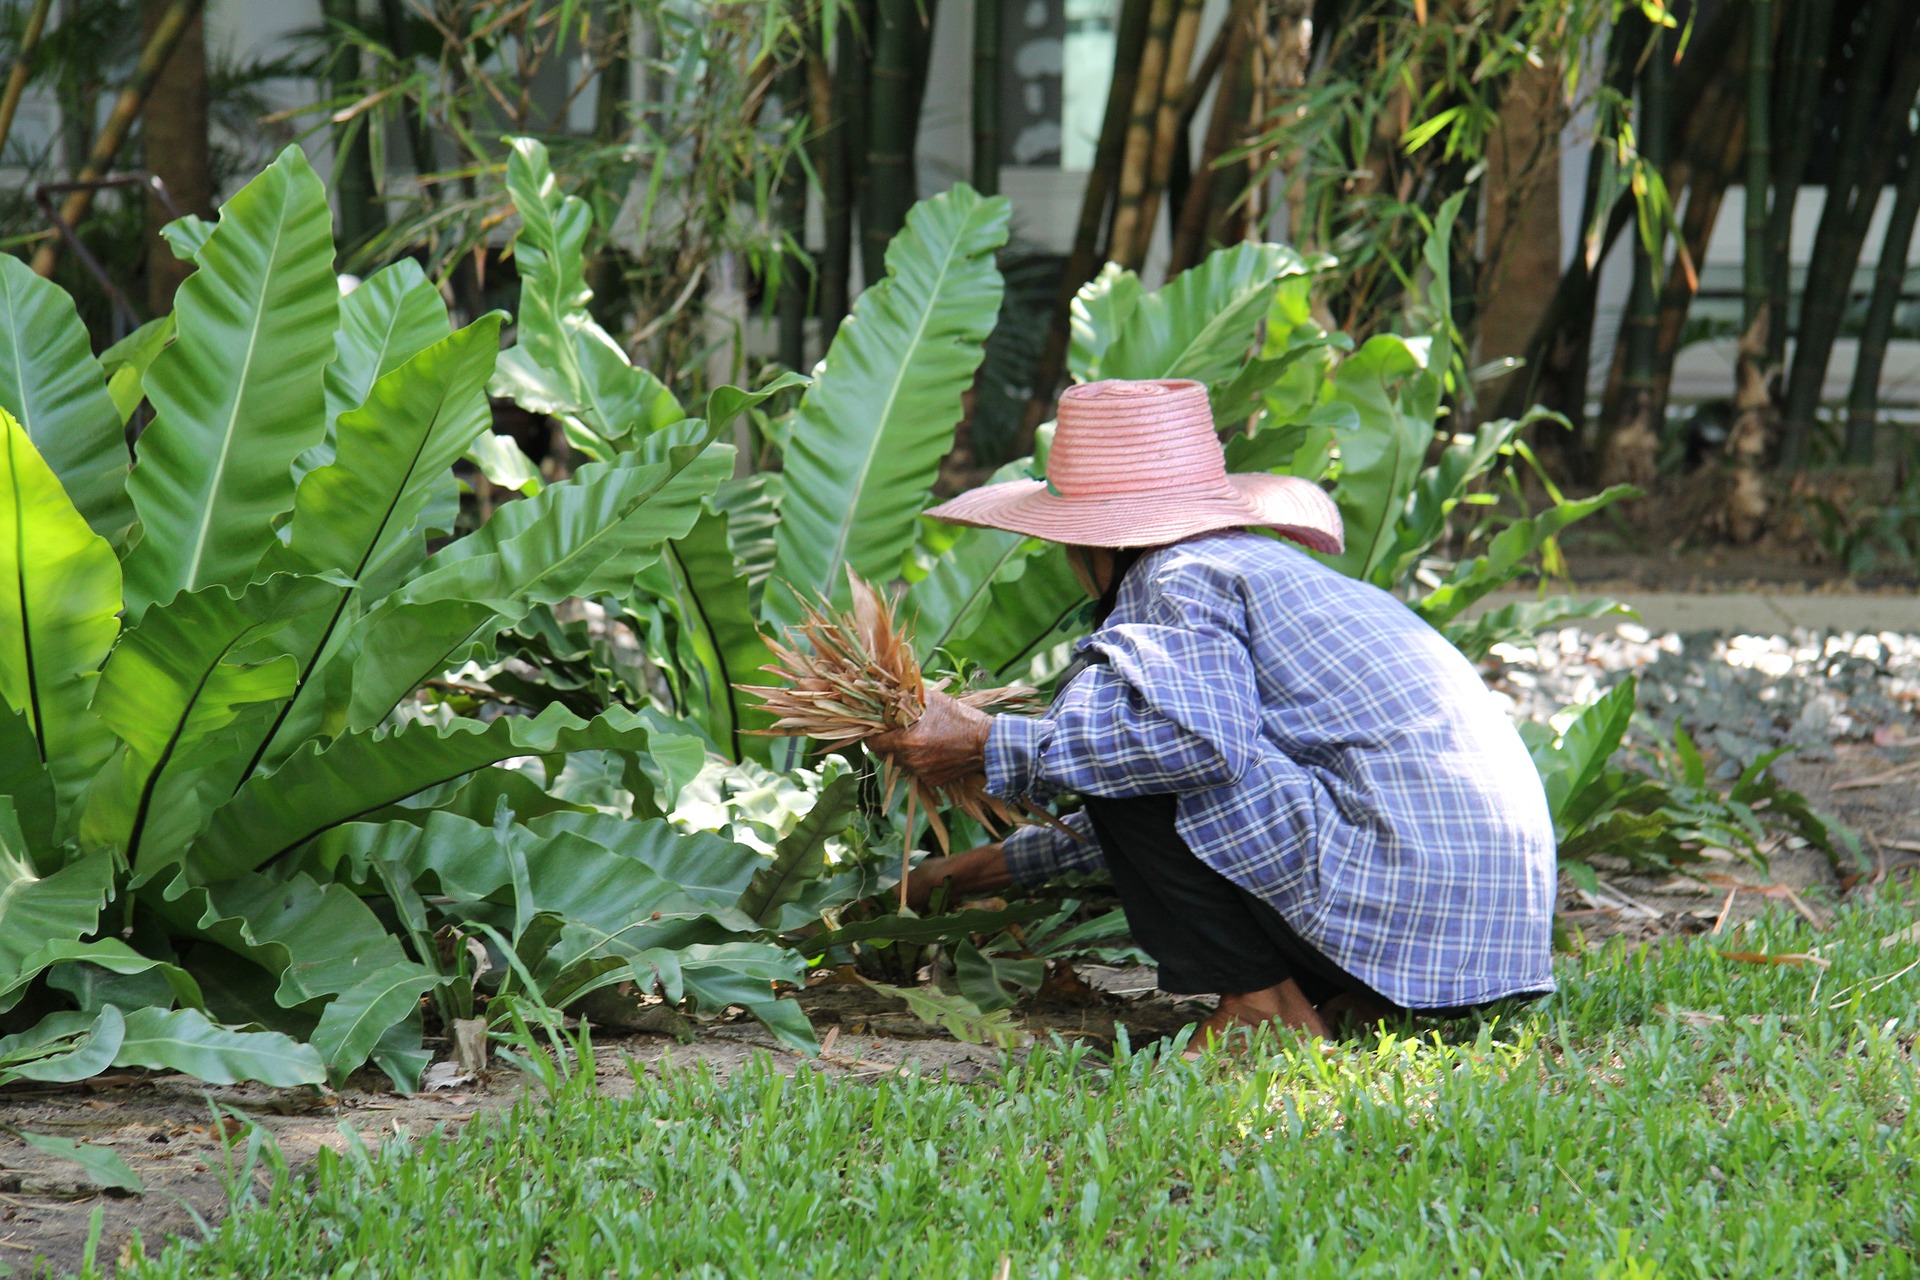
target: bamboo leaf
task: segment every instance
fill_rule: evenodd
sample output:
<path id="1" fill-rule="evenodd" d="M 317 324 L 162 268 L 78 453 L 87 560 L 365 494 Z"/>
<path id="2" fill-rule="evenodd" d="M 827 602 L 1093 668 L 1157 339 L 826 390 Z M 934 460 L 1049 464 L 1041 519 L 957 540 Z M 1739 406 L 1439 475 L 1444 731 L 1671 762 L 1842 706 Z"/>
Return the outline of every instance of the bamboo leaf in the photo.
<path id="1" fill-rule="evenodd" d="M 1003 198 L 983 199 L 963 184 L 915 206 L 887 251 L 888 276 L 862 293 L 851 316 L 841 327 L 797 413 L 783 465 L 786 488 L 776 535 L 776 586 L 762 606 L 767 616 L 787 624 L 798 619 L 801 602 L 843 591 L 846 567 L 875 580 L 892 576 L 912 541 L 940 459 L 951 448 L 951 433 L 999 308 L 1003 286 L 993 258 L 1007 236 L 1008 204 Z"/>
<path id="2" fill-rule="evenodd" d="M 199 268 L 181 287 L 175 308 L 176 340 L 155 357 L 144 382 L 156 416 L 143 435 L 129 489 L 145 533 L 124 562 L 130 617 L 184 590 L 245 582 L 272 541 L 272 524 L 293 505 L 292 462 L 321 439 L 324 433 L 324 369 L 332 353 L 338 299 L 326 193 L 298 147 L 289 147 L 277 161 L 227 202 L 218 226 L 199 255 Z"/>
<path id="3" fill-rule="evenodd" d="M 9 254 L 0 259 L 0 407 L 17 419 L 91 530 L 112 543 L 122 543 L 135 517 L 126 490 L 129 460 L 119 414 L 100 365 L 92 356 L 87 332 L 64 289 L 38 276 L 25 262 Z"/>
<path id="4" fill-rule="evenodd" d="M 113 751 L 113 735 L 91 708 L 99 672 L 119 632 L 120 570 L 109 542 L 89 527 L 22 426 L 9 412 L 0 408 L 0 702 L 25 716 L 37 762 L 43 764 L 54 788 L 60 825 L 66 825 L 81 793 Z"/>

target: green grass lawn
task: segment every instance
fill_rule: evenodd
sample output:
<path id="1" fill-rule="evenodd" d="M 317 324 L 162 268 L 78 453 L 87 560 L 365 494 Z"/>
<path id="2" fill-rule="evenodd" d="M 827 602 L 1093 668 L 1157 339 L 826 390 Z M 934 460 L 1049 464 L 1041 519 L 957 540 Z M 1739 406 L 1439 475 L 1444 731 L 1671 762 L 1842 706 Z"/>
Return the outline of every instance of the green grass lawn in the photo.
<path id="1" fill-rule="evenodd" d="M 1161 1275 L 1698 1277 L 1916 1274 L 1920 1136 L 1912 1111 L 1919 952 L 1912 895 L 1845 911 L 1823 935 L 1778 916 L 1725 936 L 1598 953 L 1562 964 L 1560 995 L 1515 1019 L 1320 1048 L 1269 1044 L 1250 1059 L 1184 1064 L 1174 1054 L 1045 1050 L 971 1085 L 904 1076 L 867 1085 L 758 1067 L 723 1083 L 694 1070 L 639 1078 L 632 1098 L 608 1099 L 580 1080 L 446 1137 L 332 1155 L 196 1244 L 178 1244 L 121 1274 L 159 1276 L 1115 1276 Z M 1831 966 L 1748 964 L 1721 953 L 1812 951 Z"/>

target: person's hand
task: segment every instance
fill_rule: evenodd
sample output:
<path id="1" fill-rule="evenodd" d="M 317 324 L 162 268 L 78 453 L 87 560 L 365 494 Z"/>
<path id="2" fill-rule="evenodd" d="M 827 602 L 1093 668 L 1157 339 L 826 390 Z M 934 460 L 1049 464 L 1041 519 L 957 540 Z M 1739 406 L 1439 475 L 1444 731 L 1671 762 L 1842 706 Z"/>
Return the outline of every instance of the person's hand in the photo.
<path id="1" fill-rule="evenodd" d="M 957 901 L 965 897 L 1006 887 L 1011 881 L 1002 843 L 991 843 L 956 855 L 928 858 L 915 867 L 908 876 L 906 897 L 908 905 L 917 911 L 924 910 L 936 889 L 943 883 L 950 887 L 950 901 Z"/>
<path id="2" fill-rule="evenodd" d="M 925 713 L 910 727 L 881 734 L 867 740 L 868 746 L 908 770 L 928 786 L 936 787 L 983 770 L 992 717 L 939 691 L 928 691 Z"/>

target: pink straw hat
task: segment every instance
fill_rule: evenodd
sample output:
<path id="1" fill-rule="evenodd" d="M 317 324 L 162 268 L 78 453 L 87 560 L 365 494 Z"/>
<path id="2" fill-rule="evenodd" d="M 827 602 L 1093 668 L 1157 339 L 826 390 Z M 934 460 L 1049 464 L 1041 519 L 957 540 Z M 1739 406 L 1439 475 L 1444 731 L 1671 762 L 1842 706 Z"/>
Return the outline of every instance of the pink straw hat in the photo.
<path id="1" fill-rule="evenodd" d="M 1106 380 L 1071 387 L 1061 396 L 1046 480 L 1022 480 L 979 487 L 932 509 L 928 514 L 953 523 L 1008 530 L 1071 545 L 1117 548 L 1159 546 L 1208 531 L 1249 526 L 1270 528 L 1314 550 L 1338 554 L 1344 543 L 1338 507 L 1317 485 L 1297 477 L 1228 473 L 1204 386 L 1191 380 L 1138 381 Z"/>

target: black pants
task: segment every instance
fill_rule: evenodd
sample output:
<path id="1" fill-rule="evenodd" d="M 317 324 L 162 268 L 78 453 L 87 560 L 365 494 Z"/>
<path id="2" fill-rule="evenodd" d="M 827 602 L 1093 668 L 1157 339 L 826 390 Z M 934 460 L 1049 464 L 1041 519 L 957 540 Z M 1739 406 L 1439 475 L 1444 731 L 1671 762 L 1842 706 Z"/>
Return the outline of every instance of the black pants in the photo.
<path id="1" fill-rule="evenodd" d="M 1160 989 L 1175 993 L 1241 993 L 1261 990 L 1292 978 L 1310 1002 L 1319 1005 L 1336 994 L 1351 993 L 1385 1005 L 1393 1004 L 1304 941 L 1273 908 L 1201 862 L 1176 830 L 1177 798 L 1171 794 L 1125 799 L 1085 798 L 1085 807 L 1102 847 L 1133 936 L 1158 964 Z"/>

